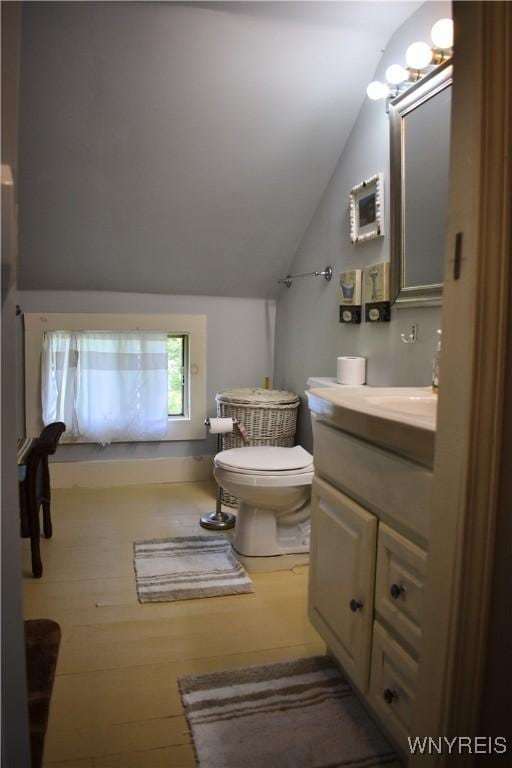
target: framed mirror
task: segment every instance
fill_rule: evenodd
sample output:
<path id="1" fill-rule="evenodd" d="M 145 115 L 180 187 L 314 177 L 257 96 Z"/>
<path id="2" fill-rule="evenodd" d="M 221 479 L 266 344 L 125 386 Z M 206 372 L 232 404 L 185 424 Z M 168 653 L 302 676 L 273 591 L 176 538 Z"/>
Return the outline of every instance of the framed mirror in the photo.
<path id="1" fill-rule="evenodd" d="M 445 240 L 448 210 L 448 196 L 452 67 L 451 61 L 446 61 L 390 102 L 390 167 L 391 235 L 390 275 L 392 298 L 396 303 L 411 306 L 440 304 L 442 299 Z"/>

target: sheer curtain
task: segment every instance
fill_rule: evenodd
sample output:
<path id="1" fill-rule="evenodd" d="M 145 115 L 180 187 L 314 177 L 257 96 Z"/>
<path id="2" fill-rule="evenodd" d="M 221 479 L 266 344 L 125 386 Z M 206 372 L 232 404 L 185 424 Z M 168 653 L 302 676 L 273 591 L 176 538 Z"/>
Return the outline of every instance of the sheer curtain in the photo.
<path id="1" fill-rule="evenodd" d="M 168 410 L 167 399 L 167 333 L 94 331 L 74 332 L 56 331 L 45 333 L 42 360 L 42 398 L 43 422 L 63 421 L 66 425 L 65 437 L 105 444 L 114 441 L 133 441 L 163 439 L 167 433 Z"/>

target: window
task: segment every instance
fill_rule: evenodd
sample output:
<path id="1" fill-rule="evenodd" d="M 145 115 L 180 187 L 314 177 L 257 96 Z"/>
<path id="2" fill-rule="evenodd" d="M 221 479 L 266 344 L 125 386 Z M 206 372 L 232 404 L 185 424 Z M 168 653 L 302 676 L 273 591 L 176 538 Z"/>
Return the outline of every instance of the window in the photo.
<path id="1" fill-rule="evenodd" d="M 168 335 L 167 340 L 167 360 L 168 382 L 168 414 L 169 418 L 185 416 L 187 405 L 186 400 L 187 382 L 186 382 L 188 370 L 186 355 L 187 349 L 187 337 L 184 335 Z"/>
<path id="2" fill-rule="evenodd" d="M 82 331 L 55 330 L 44 333 L 41 374 L 42 384 L 42 411 L 44 425 L 60 420 L 66 424 L 66 437 L 104 443 L 115 441 L 157 440 L 166 438 L 168 423 L 168 337 L 164 332 Z"/>
<path id="3" fill-rule="evenodd" d="M 66 422 L 65 439 L 77 442 L 115 442 L 205 439 L 204 421 L 206 414 L 206 318 L 202 316 L 174 315 L 145 315 L 141 316 L 60 314 L 40 315 L 25 314 L 26 346 L 26 401 L 27 435 L 38 435 L 44 423 L 59 420 Z"/>

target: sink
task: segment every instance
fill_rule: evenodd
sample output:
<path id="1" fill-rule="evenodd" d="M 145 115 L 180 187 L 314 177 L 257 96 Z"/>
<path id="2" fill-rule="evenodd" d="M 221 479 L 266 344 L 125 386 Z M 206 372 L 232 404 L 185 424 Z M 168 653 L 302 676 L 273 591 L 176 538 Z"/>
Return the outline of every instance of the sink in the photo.
<path id="1" fill-rule="evenodd" d="M 413 395 L 408 394 L 402 395 L 370 395 L 365 398 L 370 405 L 374 405 L 384 413 L 390 411 L 398 414 L 416 417 L 429 423 L 435 428 L 437 407 L 437 396 L 432 393 Z"/>
<path id="2" fill-rule="evenodd" d="M 413 461 L 429 467 L 433 467 L 436 423 L 437 397 L 429 387 L 390 387 L 384 388 L 364 386 L 349 388 L 340 387 L 311 389 L 307 394 L 312 417 L 325 422 L 354 436 L 401 455 Z"/>

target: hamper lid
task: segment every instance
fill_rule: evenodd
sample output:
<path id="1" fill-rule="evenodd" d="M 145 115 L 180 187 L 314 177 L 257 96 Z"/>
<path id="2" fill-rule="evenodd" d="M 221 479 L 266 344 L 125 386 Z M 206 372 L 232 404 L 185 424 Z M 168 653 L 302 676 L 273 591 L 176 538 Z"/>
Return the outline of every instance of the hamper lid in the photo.
<path id="1" fill-rule="evenodd" d="M 260 388 L 232 388 L 218 393 L 215 398 L 217 402 L 232 403 L 264 407 L 266 406 L 289 405 L 298 406 L 299 402 L 299 397 L 293 392 L 278 390 L 272 390 Z"/>
<path id="2" fill-rule="evenodd" d="M 259 446 L 229 449 L 216 455 L 215 462 L 218 466 L 228 469 L 250 470 L 263 472 L 269 471 L 303 470 L 312 467 L 313 457 L 300 446 L 289 447 Z"/>

